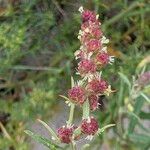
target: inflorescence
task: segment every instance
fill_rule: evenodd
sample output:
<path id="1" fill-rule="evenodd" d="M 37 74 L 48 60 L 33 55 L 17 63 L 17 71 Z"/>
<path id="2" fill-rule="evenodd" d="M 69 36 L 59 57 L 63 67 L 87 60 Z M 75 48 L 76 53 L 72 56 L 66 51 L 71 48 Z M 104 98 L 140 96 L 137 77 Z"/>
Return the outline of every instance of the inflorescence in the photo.
<path id="1" fill-rule="evenodd" d="M 80 135 L 85 135 L 87 139 L 92 139 L 94 135 L 98 134 L 99 130 L 99 128 L 98 121 L 92 116 L 90 116 L 90 112 L 95 111 L 98 107 L 100 105 L 98 101 L 98 97 L 101 95 L 109 95 L 112 91 L 111 92 L 111 87 L 108 82 L 104 79 L 102 77 L 101 69 L 105 67 L 106 67 L 107 64 L 111 64 L 114 60 L 113 56 L 110 56 L 107 51 L 107 47 L 106 45 L 109 41 L 103 34 L 102 30 L 101 29 L 101 24 L 98 19 L 100 17 L 93 12 L 89 10 L 84 10 L 83 7 L 80 7 L 79 10 L 81 14 L 82 19 L 81 30 L 79 31 L 78 38 L 79 39 L 81 44 L 80 49 L 75 52 L 75 57 L 78 62 L 78 65 L 76 74 L 78 74 L 81 78 L 78 82 L 74 83 L 73 87 L 72 88 L 68 90 L 67 105 L 68 103 L 72 110 L 76 105 L 80 106 L 83 110 L 83 115 L 81 123 L 76 127 L 73 125 L 72 120 L 67 122 L 67 124 L 62 127 L 58 128 L 57 135 L 61 142 L 69 144 L 69 143 L 78 139 L 82 136 Z"/>

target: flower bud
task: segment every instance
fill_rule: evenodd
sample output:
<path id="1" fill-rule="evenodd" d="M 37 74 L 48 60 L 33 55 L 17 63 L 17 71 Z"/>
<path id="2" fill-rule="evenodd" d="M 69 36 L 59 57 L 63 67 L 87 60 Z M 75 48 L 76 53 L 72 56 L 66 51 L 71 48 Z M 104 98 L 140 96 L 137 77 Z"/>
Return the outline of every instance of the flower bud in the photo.
<path id="1" fill-rule="evenodd" d="M 102 53 L 98 53 L 96 58 L 96 62 L 100 64 L 101 65 L 105 65 L 109 63 L 109 57 L 108 53 L 104 52 L 100 52 Z"/>
<path id="2" fill-rule="evenodd" d="M 64 127 L 60 127 L 57 132 L 58 136 L 59 137 L 61 142 L 64 143 L 69 144 L 71 142 L 73 133 L 73 127 L 69 127 L 63 126 Z"/>
<path id="3" fill-rule="evenodd" d="M 68 91 L 68 96 L 71 101 L 77 104 L 81 104 L 79 105 L 83 104 L 86 99 L 85 92 L 85 91 L 82 87 L 78 86 L 76 86 L 72 88 Z"/>
<path id="4" fill-rule="evenodd" d="M 78 70 L 81 75 L 84 75 L 88 73 L 92 73 L 96 72 L 96 66 L 92 60 L 86 59 L 85 59 L 81 60 L 81 61 L 78 65 Z"/>
<path id="5" fill-rule="evenodd" d="M 86 10 L 82 12 L 82 21 L 85 22 L 89 21 L 93 22 L 96 21 L 96 14 L 93 12 L 89 10 Z"/>
<path id="6" fill-rule="evenodd" d="M 82 120 L 81 127 L 81 129 L 83 133 L 88 135 L 92 135 L 96 134 L 96 133 L 98 130 L 99 126 L 97 120 L 93 117 L 90 118 Z"/>
<path id="7" fill-rule="evenodd" d="M 101 79 L 94 79 L 88 83 L 87 86 L 87 90 L 93 93 L 98 94 L 103 94 L 108 87 L 108 85 L 106 81 Z"/>
<path id="8" fill-rule="evenodd" d="M 102 48 L 100 47 L 102 46 L 100 41 L 96 39 L 91 39 L 93 40 L 88 41 L 86 45 L 88 53 L 89 52 L 94 52 Z"/>
<path id="9" fill-rule="evenodd" d="M 95 111 L 98 107 L 99 105 L 98 100 L 98 96 L 94 95 L 91 95 L 88 97 L 91 111 Z"/>

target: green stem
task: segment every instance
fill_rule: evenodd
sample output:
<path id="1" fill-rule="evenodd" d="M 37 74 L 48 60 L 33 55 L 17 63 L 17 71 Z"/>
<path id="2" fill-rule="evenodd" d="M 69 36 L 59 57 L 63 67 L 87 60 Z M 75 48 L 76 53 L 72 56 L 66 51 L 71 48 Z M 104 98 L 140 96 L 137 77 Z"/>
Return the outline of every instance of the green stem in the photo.
<path id="1" fill-rule="evenodd" d="M 76 150 L 76 143 L 75 142 L 71 142 L 71 148 L 72 150 Z"/>
<path id="2" fill-rule="evenodd" d="M 67 123 L 69 125 L 71 125 L 73 121 L 74 112 L 75 104 L 71 103 L 70 110 L 69 119 Z"/>
<path id="3" fill-rule="evenodd" d="M 90 111 L 89 101 L 87 100 L 86 100 L 83 105 L 83 119 L 87 119 L 89 117 Z"/>

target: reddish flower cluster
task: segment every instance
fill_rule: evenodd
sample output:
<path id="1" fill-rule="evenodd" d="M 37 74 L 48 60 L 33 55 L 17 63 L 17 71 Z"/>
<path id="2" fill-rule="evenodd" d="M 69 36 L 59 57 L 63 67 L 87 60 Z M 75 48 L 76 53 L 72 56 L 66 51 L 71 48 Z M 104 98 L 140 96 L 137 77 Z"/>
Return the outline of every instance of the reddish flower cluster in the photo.
<path id="1" fill-rule="evenodd" d="M 79 71 L 76 73 L 80 75 L 82 79 L 71 88 L 68 92 L 68 96 L 69 100 L 73 103 L 81 106 L 82 107 L 85 102 L 88 102 L 91 111 L 95 111 L 98 107 L 99 105 L 98 100 L 98 96 L 100 95 L 109 94 L 111 91 L 110 87 L 107 82 L 101 78 L 101 73 L 99 73 L 100 69 L 105 66 L 113 60 L 113 58 L 107 53 L 107 49 L 106 44 L 110 41 L 104 37 L 100 27 L 101 23 L 99 22 L 98 17 L 94 12 L 87 10 L 83 10 L 82 6 L 79 10 L 81 12 L 82 20 L 81 30 L 79 32 L 78 40 L 79 39 L 81 43 L 81 45 L 80 49 L 75 52 L 75 56 L 79 61 L 77 70 Z M 79 126 L 81 130 L 81 134 L 84 134 L 88 136 L 94 136 L 98 131 L 99 126 L 97 121 L 95 118 L 88 116 L 88 118 L 84 118 Z M 58 131 L 58 136 L 63 143 L 70 143 L 73 138 L 73 133 L 75 129 L 72 127 L 61 127 Z"/>
<path id="2" fill-rule="evenodd" d="M 94 79 L 88 83 L 87 86 L 87 90 L 93 93 L 94 94 L 103 94 L 104 92 L 108 87 L 108 85 L 106 81 L 101 79 Z"/>
<path id="3" fill-rule="evenodd" d="M 93 117 L 90 118 L 82 120 L 81 127 L 82 132 L 85 134 L 90 135 L 94 135 L 98 130 L 99 126 L 97 120 Z"/>
<path id="4" fill-rule="evenodd" d="M 85 95 L 85 91 L 82 87 L 78 86 L 76 86 L 74 87 L 68 91 L 68 96 L 70 100 L 74 103 L 79 104 L 83 104 L 84 103 L 86 99 Z"/>
<path id="5" fill-rule="evenodd" d="M 62 143 L 66 143 L 66 144 L 70 143 L 72 139 L 73 131 L 74 130 L 73 127 L 68 127 L 64 126 L 60 128 L 59 128 L 57 132 L 58 132 L 58 136 Z"/>
<path id="6" fill-rule="evenodd" d="M 95 63 L 91 60 L 87 59 L 83 59 L 83 61 L 82 59 L 78 65 L 78 68 L 79 72 L 81 75 L 85 75 L 89 73 L 94 73 L 96 71 L 96 67 Z"/>

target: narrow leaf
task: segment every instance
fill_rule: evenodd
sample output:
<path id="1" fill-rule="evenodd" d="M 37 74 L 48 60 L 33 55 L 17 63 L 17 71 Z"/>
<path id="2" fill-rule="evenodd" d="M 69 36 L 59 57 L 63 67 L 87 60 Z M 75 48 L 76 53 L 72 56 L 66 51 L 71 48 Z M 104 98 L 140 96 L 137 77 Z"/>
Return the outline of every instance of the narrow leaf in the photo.
<path id="1" fill-rule="evenodd" d="M 144 101 L 142 97 L 140 95 L 136 100 L 136 102 L 134 106 L 135 110 L 134 108 L 134 115 L 135 113 L 137 117 L 138 116 L 144 103 Z M 133 132 L 135 127 L 138 122 L 138 120 L 135 116 L 131 116 L 130 118 L 130 122 L 128 126 L 128 130 L 127 131 L 129 134 Z"/>
<path id="2" fill-rule="evenodd" d="M 139 114 L 141 119 L 146 119 L 150 120 L 150 113 L 148 112 L 141 111 L 140 114 Z"/>
<path id="3" fill-rule="evenodd" d="M 61 97 L 68 101 L 70 101 L 69 98 L 65 97 L 67 96 L 59 95 Z"/>
<path id="4" fill-rule="evenodd" d="M 31 137 L 36 141 L 42 144 L 52 150 L 58 150 L 56 149 L 58 146 L 54 144 L 49 140 L 43 137 L 28 130 L 25 130 L 24 132 Z"/>
<path id="5" fill-rule="evenodd" d="M 115 126 L 115 124 L 110 124 L 103 127 L 104 128 L 99 129 L 98 134 L 100 134 L 106 130 L 108 128 Z"/>
<path id="6" fill-rule="evenodd" d="M 140 94 L 150 105 L 150 98 L 146 96 L 142 91 Z"/>
<path id="7" fill-rule="evenodd" d="M 39 119 L 37 120 L 50 132 L 51 136 L 55 138 L 58 142 L 60 141 L 56 134 L 50 126 L 49 126 L 43 121 Z"/>
<path id="8" fill-rule="evenodd" d="M 129 136 L 130 140 L 136 143 L 141 143 L 145 144 L 150 143 L 150 136 L 142 134 L 138 134 L 134 133 L 135 134 L 129 134 Z"/>
<path id="9" fill-rule="evenodd" d="M 75 104 L 71 103 L 69 116 L 69 120 L 67 122 L 68 125 L 72 125 L 73 119 L 74 114 Z"/>
<path id="10" fill-rule="evenodd" d="M 120 77 L 129 87 L 131 90 L 131 84 L 129 80 L 125 74 L 124 76 L 124 74 L 120 72 L 118 73 Z"/>

